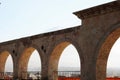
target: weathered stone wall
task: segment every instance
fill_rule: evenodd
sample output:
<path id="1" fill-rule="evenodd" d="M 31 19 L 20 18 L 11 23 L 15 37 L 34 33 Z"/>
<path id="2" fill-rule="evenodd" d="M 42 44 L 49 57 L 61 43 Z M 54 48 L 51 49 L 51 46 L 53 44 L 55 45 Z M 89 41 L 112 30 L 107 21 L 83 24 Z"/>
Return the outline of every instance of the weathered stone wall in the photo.
<path id="1" fill-rule="evenodd" d="M 102 55 L 104 56 L 100 56 L 100 59 L 98 58 L 98 56 L 104 52 L 99 53 L 100 49 L 101 49 L 103 44 L 108 36 L 115 30 L 119 28 L 120 26 L 116 26 L 120 24 L 120 5 L 116 0 L 115 2 L 109 3 L 101 6 L 95 7 L 85 10 L 75 13 L 78 17 L 82 19 L 82 23 L 83 23 L 81 27 L 80 33 L 81 39 L 82 39 L 80 43 L 79 43 L 82 50 L 83 50 L 83 55 L 84 53 L 86 57 L 85 60 L 86 61 L 85 63 L 83 76 L 83 80 L 105 80 L 106 74 L 106 65 L 107 57 L 104 55 L 108 56 L 110 51 L 105 54 Z M 102 57 L 105 57 L 105 58 L 103 62 L 102 60 L 102 64 L 98 62 L 100 61 L 99 60 L 104 58 L 102 58 Z M 105 51 L 106 50 L 109 48 L 110 50 L 112 46 L 107 46 L 109 47 L 104 47 Z M 118 35 L 116 35 L 116 36 L 118 40 Z M 97 66 L 99 66 L 99 69 L 96 67 Z M 101 67 L 100 69 L 100 66 L 104 66 L 105 67 Z M 103 71 L 101 72 L 100 72 L 101 70 Z M 116 40 L 115 38 L 114 41 Z M 112 45 L 114 44 L 113 42 Z M 103 70 L 101 69 L 105 69 Z M 97 62 L 97 65 L 96 64 Z"/>

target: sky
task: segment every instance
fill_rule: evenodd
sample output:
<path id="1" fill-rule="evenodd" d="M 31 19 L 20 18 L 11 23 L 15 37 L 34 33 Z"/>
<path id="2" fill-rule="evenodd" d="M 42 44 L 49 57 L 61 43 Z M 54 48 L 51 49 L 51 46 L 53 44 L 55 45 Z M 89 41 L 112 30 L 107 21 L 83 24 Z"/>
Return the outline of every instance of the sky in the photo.
<path id="1" fill-rule="evenodd" d="M 119 38 L 114 44 L 112 48 L 108 57 L 108 60 L 107 67 L 112 68 L 119 68 L 120 70 L 120 36 Z"/>
<path id="2" fill-rule="evenodd" d="M 73 12 L 81 10 L 98 5 L 109 2 L 113 1 L 115 0 L 54 0 L 50 1 L 46 0 L 10 0 L 0 0 L 1 3 L 0 8 L 0 34 L 3 34 L 1 35 L 0 36 L 0 42 L 2 42 L 19 38 L 29 36 L 38 34 L 48 32 L 57 30 L 66 28 L 73 27 L 79 25 L 81 25 L 81 20 L 79 19 L 74 15 L 73 16 Z"/>
<path id="3" fill-rule="evenodd" d="M 0 42 L 3 42 L 20 38 L 34 35 L 49 32 L 59 30 L 76 26 L 82 24 L 80 19 L 79 19 L 72 13 L 74 12 L 85 9 L 95 6 L 110 2 L 116 0 L 51 0 L 53 1 L 45 0 L 0 0 L 1 4 L 0 5 L 0 38 Z M 65 56 L 69 57 L 73 56 L 78 56 L 77 52 L 75 50 L 72 45 L 69 45 L 65 50 L 60 59 L 61 63 L 65 64 L 66 63 L 62 63 L 65 61 Z M 119 50 L 119 46 L 117 44 L 120 44 L 120 40 L 117 41 L 119 42 L 115 44 L 117 45 L 113 50 L 113 53 L 111 50 L 111 56 L 114 53 L 120 53 L 118 50 Z M 115 63 L 114 60 L 116 58 L 112 58 L 110 59 L 114 61 L 109 61 L 109 66 L 114 67 L 111 63 Z M 74 54 L 69 56 L 67 53 L 70 50 L 72 50 Z M 79 58 L 77 57 L 76 62 L 79 62 Z M 116 54 L 118 55 L 113 57 L 115 57 L 120 56 L 120 54 Z M 79 66 L 79 64 L 75 65 L 75 63 L 72 63 L 76 66 Z M 32 55 L 34 56 L 38 55 L 36 54 L 37 55 Z M 36 50 L 35 54 L 37 52 Z M 38 58 L 37 62 L 39 60 Z M 9 63 L 8 66 L 10 65 Z M 67 48 L 68 50 L 66 50 Z M 9 59 L 8 61 L 10 61 Z M 62 61 L 63 59 L 63 62 Z"/>

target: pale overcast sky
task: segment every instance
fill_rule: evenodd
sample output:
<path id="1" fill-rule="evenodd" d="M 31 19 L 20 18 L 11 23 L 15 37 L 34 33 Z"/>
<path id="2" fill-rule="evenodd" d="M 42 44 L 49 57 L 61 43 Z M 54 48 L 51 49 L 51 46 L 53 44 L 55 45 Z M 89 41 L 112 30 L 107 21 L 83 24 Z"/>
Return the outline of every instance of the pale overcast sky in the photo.
<path id="1" fill-rule="evenodd" d="M 46 0 L 0 0 L 1 3 L 0 8 L 0 34 L 3 34 L 1 35 L 0 36 L 0 42 L 1 42 L 14 39 L 33 35 L 47 32 L 56 30 L 71 27 L 75 27 L 73 26 L 79 25 L 81 24 L 80 20 L 74 15 L 72 14 L 73 12 L 81 10 L 94 6 L 109 2 L 113 1 L 115 0 L 54 0 L 50 1 Z"/>
<path id="2" fill-rule="evenodd" d="M 116 0 L 51 0 L 53 1 L 45 0 L 0 0 L 1 4 L 0 5 L 0 35 L 0 42 L 2 42 L 19 38 L 29 36 L 38 34 L 48 32 L 57 30 L 66 28 L 73 27 L 79 25 L 81 25 L 81 20 L 76 17 L 76 16 L 72 14 L 73 12 L 81 10 L 98 5 L 110 2 Z M 119 50 L 116 46 L 115 49 L 116 53 L 118 53 L 120 53 L 120 52 L 117 51 Z M 61 59 L 61 60 L 63 59 L 64 60 L 65 58 L 62 54 Z M 76 49 L 72 48 L 73 50 L 71 51 L 74 51 Z M 72 49 L 70 47 L 69 50 L 71 50 Z M 111 67 L 114 67 L 112 64 Z M 113 51 L 111 54 L 111 56 L 113 52 L 114 53 Z M 76 61 L 79 60 L 78 58 Z M 75 65 L 77 66 L 80 64 Z M 72 55 L 68 56 L 71 57 L 71 56 Z M 113 58 L 114 59 L 116 60 L 117 59 Z M 115 63 L 116 62 L 112 62 L 113 63 Z M 78 54 L 75 52 L 73 53 L 75 53 Z M 68 50 L 67 52 L 69 52 Z M 74 56 L 73 54 L 72 56 Z M 75 55 L 77 56 L 79 55 Z M 111 63 L 110 61 L 110 65 Z M 117 56 L 119 55 L 120 56 L 119 54 Z"/>

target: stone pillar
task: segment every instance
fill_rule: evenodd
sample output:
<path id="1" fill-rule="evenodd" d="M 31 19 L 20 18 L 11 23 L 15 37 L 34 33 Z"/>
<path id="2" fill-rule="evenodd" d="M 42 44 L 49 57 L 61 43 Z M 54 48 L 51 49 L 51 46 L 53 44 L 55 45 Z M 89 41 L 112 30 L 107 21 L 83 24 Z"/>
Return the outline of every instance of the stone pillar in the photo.
<path id="1" fill-rule="evenodd" d="M 19 66 L 18 61 L 16 59 L 14 62 L 14 68 L 13 72 L 14 70 L 13 75 L 13 80 L 18 80 L 16 79 L 20 80 L 23 79 L 27 79 L 27 73 L 26 69 L 20 69 Z"/>
<path id="2" fill-rule="evenodd" d="M 6 52 L 1 53 L 0 56 L 0 79 L 4 79 L 5 75 L 5 72 L 4 74 L 5 70 L 5 66 L 6 60 L 9 54 L 9 53 L 5 51 Z"/>
<path id="3" fill-rule="evenodd" d="M 0 79 L 4 79 L 4 67 L 5 63 L 3 63 L 3 61 L 0 55 Z"/>
<path id="4" fill-rule="evenodd" d="M 42 79 L 40 80 L 48 80 L 48 64 L 49 66 L 48 62 L 49 62 L 47 57 L 42 58 L 44 57 L 40 58 L 44 60 L 41 60 L 41 65 L 42 63 L 41 68 L 41 73 Z"/>
<path id="5" fill-rule="evenodd" d="M 96 80 L 96 72 L 95 68 L 96 70 L 95 64 L 92 60 L 86 59 L 83 63 L 82 61 L 81 70 L 81 80 Z"/>
<path id="6" fill-rule="evenodd" d="M 83 24 L 81 28 L 84 30 L 80 31 L 81 32 L 80 37 L 78 40 L 80 42 L 78 42 L 82 51 L 83 57 L 82 55 L 83 58 L 81 60 L 81 80 L 96 80 L 96 63 L 95 59 L 96 59 L 94 56 L 94 49 L 96 45 L 96 43 L 95 39 L 96 41 L 95 37 L 92 37 L 96 34 L 92 33 L 93 28 L 92 27 L 92 26 L 84 24 L 85 20 L 83 20 L 87 17 L 86 16 L 87 15 L 82 13 L 84 13 L 84 11 L 82 12 L 77 12 L 73 13 L 79 18 L 82 19 L 82 24 Z M 84 15 L 85 15 L 84 17 L 83 15 Z"/>
<path id="7" fill-rule="evenodd" d="M 17 59 L 13 59 L 14 64 L 13 65 L 14 69 L 13 67 L 13 80 L 15 80 L 19 79 L 18 72 L 18 64 Z"/>

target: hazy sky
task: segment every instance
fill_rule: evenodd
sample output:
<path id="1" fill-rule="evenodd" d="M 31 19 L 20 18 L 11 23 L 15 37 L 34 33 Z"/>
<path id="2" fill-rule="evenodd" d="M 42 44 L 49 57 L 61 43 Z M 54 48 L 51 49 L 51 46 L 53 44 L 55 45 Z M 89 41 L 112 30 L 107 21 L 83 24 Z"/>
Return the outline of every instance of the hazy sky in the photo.
<path id="1" fill-rule="evenodd" d="M 98 5 L 109 2 L 114 1 L 116 0 L 51 0 L 53 1 L 45 0 L 0 0 L 1 4 L 0 5 L 0 38 L 0 42 L 2 42 L 15 39 L 18 38 L 34 35 L 47 32 L 53 31 L 65 28 L 73 27 L 79 25 L 81 25 L 81 20 L 76 17 L 76 16 L 72 14 L 73 12 L 81 10 Z M 116 51 L 115 52 L 111 52 L 111 56 L 114 53 L 119 53 L 120 53 L 118 50 L 119 50 L 116 46 L 115 49 L 112 51 Z M 65 62 L 65 58 L 62 56 L 68 54 L 66 52 L 70 52 L 68 51 L 64 52 L 67 54 L 65 54 L 62 55 L 61 60 L 64 60 Z M 120 56 L 119 54 L 117 54 L 117 56 L 114 56 L 115 58 L 111 58 L 113 61 L 112 63 L 114 63 L 116 57 L 119 56 Z M 73 49 L 72 51 L 76 50 L 75 49 L 71 47 L 71 49 L 69 46 L 69 50 Z M 71 56 L 75 56 L 79 55 L 75 52 L 71 52 L 76 54 L 74 55 Z M 112 66 L 110 61 L 109 60 L 110 64 L 108 64 L 112 67 L 114 67 L 113 64 Z M 79 64 L 75 65 L 78 66 Z M 120 43 L 119 40 L 118 42 Z M 74 65 L 76 64 L 75 62 Z M 120 67 L 120 64 L 119 65 Z"/>
<path id="2" fill-rule="evenodd" d="M 109 55 L 108 59 L 108 63 L 107 67 L 114 68 L 119 68 L 120 70 L 120 37 L 115 43 L 112 48 Z"/>
<path id="3" fill-rule="evenodd" d="M 0 42 L 1 42 L 13 39 L 20 38 L 25 36 L 29 36 L 33 35 L 47 32 L 64 28 L 76 26 L 81 24 L 79 19 L 74 15 L 72 13 L 76 11 L 82 10 L 90 7 L 98 5 L 112 1 L 115 1 L 113 0 L 54 0 L 50 1 L 46 0 L 0 0 L 1 3 L 0 8 L 0 34 L 3 34 L 1 35 L 0 36 Z"/>

